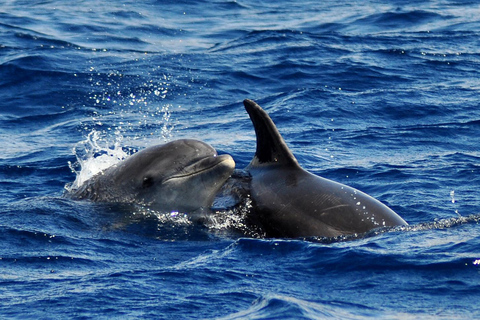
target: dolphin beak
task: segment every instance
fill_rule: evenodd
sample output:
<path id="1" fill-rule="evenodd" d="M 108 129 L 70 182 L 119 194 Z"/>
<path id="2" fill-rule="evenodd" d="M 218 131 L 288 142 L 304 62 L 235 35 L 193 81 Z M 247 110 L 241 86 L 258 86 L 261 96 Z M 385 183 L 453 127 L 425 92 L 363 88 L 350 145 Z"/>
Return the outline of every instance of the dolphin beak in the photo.
<path id="1" fill-rule="evenodd" d="M 227 178 L 232 174 L 235 168 L 235 163 L 232 157 L 227 154 L 221 155 L 215 155 L 202 158 L 195 162 L 185 167 L 177 174 L 168 178 L 164 181 L 201 174 L 205 172 L 216 170 L 216 171 L 228 173 Z"/>

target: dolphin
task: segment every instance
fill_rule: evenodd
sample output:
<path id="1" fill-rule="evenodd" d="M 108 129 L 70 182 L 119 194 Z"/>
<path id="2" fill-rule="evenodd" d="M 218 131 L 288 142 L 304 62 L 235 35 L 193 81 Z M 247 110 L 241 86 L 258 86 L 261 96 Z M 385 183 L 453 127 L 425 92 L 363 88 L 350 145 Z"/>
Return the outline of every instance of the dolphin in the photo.
<path id="1" fill-rule="evenodd" d="M 391 209 L 379 201 L 360 191 L 337 182 L 312 174 L 301 168 L 268 114 L 254 101 L 246 99 L 244 105 L 253 123 L 256 134 L 256 152 L 250 163 L 245 169 L 251 175 L 250 188 L 250 194 L 252 201 L 252 211 L 249 218 L 254 224 L 261 226 L 267 237 L 284 237 L 288 238 L 309 237 L 334 237 L 365 233 L 375 228 L 408 225 L 405 221 Z"/>
<path id="2" fill-rule="evenodd" d="M 187 139 L 180 139 L 165 144 L 149 147 L 136 153 L 125 160 L 102 171 L 83 183 L 78 189 L 71 190 L 69 196 L 74 199 L 79 200 L 86 199 L 97 202 L 126 203 L 135 203 L 150 207 L 155 210 L 166 211 L 191 212 L 203 208 L 210 208 L 218 191 L 234 171 L 235 163 L 230 155 L 218 155 L 215 149 L 206 143 L 197 140 Z"/>

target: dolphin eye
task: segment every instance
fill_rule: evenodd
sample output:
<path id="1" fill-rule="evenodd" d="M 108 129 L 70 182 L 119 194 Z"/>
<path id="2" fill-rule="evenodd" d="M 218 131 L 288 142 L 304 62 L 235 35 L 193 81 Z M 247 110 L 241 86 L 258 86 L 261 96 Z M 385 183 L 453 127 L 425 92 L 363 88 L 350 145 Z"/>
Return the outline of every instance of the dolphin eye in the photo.
<path id="1" fill-rule="evenodd" d="M 142 187 L 145 188 L 150 188 L 154 183 L 154 179 L 152 177 L 148 176 L 147 176 L 143 178 Z"/>

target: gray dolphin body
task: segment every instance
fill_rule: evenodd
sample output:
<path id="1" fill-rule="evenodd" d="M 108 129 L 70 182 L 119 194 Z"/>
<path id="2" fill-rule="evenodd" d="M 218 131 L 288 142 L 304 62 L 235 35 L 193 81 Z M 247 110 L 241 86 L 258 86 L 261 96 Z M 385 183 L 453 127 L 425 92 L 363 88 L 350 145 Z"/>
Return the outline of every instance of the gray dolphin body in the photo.
<path id="1" fill-rule="evenodd" d="M 92 201 L 119 203 L 137 203 L 162 211 L 171 211 L 190 212 L 202 208 L 209 208 L 212 204 L 216 194 L 234 170 L 235 164 L 231 156 L 227 155 L 217 155 L 216 150 L 204 142 L 188 139 L 173 141 L 163 145 L 153 146 L 138 152 L 120 163 L 109 168 L 89 179 L 79 188 L 71 191 L 69 196 L 74 199 L 88 199 Z"/>
<path id="2" fill-rule="evenodd" d="M 355 234 L 364 233 L 376 228 L 403 225 L 408 225 L 405 221 L 391 209 L 379 201 L 364 193 L 353 188 L 312 174 L 301 168 L 296 159 L 287 146 L 270 117 L 258 104 L 251 100 L 245 100 L 244 105 L 254 125 L 257 141 L 256 154 L 245 170 L 251 174 L 250 190 L 253 206 L 251 217 L 253 223 L 261 225 L 268 237 L 332 237 Z"/>

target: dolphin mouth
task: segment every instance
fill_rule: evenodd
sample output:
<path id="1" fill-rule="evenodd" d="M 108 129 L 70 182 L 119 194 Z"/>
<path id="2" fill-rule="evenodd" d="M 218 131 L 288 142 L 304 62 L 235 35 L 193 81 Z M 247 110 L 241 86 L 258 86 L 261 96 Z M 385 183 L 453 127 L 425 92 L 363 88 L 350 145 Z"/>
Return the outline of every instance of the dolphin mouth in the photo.
<path id="1" fill-rule="evenodd" d="M 180 172 L 165 179 L 164 182 L 171 180 L 183 178 L 197 175 L 201 174 L 205 172 L 211 171 L 217 167 L 221 166 L 225 168 L 226 171 L 230 171 L 229 176 L 233 171 L 235 167 L 235 163 L 232 157 L 226 153 L 222 155 L 214 155 L 201 158 L 195 161 L 189 165 L 183 168 Z"/>

